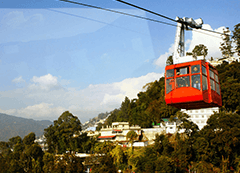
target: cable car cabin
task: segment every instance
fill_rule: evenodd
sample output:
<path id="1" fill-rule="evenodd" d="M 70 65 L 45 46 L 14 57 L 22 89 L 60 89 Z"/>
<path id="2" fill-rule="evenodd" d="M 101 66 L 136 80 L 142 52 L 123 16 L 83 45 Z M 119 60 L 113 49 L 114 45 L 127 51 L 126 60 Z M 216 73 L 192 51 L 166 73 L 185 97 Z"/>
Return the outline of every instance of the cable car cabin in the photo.
<path id="1" fill-rule="evenodd" d="M 221 93 L 220 89 L 220 85 L 218 77 L 218 73 L 214 67 L 207 62 L 203 60 L 199 60 L 195 61 L 166 66 L 165 71 L 165 98 L 166 104 L 176 107 L 180 109 L 196 109 L 214 107 L 221 107 L 222 105 Z"/>

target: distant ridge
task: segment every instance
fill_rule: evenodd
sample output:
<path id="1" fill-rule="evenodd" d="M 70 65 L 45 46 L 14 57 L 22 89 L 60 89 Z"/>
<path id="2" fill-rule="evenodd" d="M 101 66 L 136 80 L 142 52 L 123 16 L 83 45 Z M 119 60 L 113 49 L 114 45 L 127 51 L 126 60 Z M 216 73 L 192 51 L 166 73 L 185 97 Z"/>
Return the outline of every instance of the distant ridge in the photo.
<path id="1" fill-rule="evenodd" d="M 41 121 L 30 119 L 18 117 L 1 113 L 0 114 L 0 141 L 6 141 L 6 142 L 11 138 L 17 136 L 21 136 L 19 137 L 23 138 L 28 134 L 33 131 L 36 135 L 36 137 L 41 136 L 43 133 L 45 128 L 54 123 L 48 120 L 41 120 Z"/>

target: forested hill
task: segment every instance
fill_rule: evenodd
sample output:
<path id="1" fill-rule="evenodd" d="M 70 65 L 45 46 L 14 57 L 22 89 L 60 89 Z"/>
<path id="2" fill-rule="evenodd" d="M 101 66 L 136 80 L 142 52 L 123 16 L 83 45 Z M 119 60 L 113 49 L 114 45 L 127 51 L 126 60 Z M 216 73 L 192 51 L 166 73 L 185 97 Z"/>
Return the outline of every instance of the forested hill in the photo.
<path id="1" fill-rule="evenodd" d="M 16 136 L 20 136 L 22 138 L 27 135 L 31 132 L 33 132 L 38 136 L 42 135 L 45 128 L 47 128 L 52 122 L 48 120 L 36 121 L 37 120 L 22 118 L 13 116 L 5 114 L 0 113 L 0 141 L 8 141 L 8 139 Z"/>
<path id="2" fill-rule="evenodd" d="M 127 97 L 125 99 L 122 103 L 120 108 L 114 110 L 110 112 L 110 115 L 104 125 L 111 125 L 112 122 L 120 121 L 127 121 L 131 124 L 137 124 L 143 127 L 151 127 L 153 122 L 160 122 L 163 117 L 169 117 L 177 113 L 178 109 L 166 105 L 164 98 L 164 89 L 165 91 L 164 82 L 164 76 L 157 81 L 152 82 L 147 84 L 143 87 L 145 91 L 138 93 L 138 98 L 131 100 Z M 230 64 L 224 62 L 224 63 L 216 67 L 219 73 L 221 87 L 222 101 L 223 105 L 221 109 L 223 111 L 240 113 L 240 62 L 233 62 Z M 100 123 L 97 129 L 102 128 Z"/>
<path id="3" fill-rule="evenodd" d="M 231 64 L 225 63 L 221 64 L 216 67 L 219 74 L 220 81 L 221 87 L 222 101 L 223 103 L 222 110 L 226 110 L 228 112 L 235 112 L 239 114 L 240 114 L 240 62 L 232 62 Z"/>

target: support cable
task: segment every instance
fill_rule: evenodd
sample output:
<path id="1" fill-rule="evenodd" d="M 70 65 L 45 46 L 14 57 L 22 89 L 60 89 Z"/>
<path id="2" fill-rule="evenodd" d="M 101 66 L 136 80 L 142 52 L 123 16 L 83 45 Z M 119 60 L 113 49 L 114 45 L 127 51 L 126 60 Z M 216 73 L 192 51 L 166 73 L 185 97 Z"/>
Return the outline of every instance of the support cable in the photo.
<path id="1" fill-rule="evenodd" d="M 165 22 L 164 22 L 157 20 L 145 17 L 140 16 L 127 13 L 114 10 L 109 9 L 96 6 L 82 3 L 69 0 L 58 0 L 61 1 L 71 3 L 88 7 L 102 10 L 111 12 L 116 13 L 133 17 L 145 20 L 149 20 L 150 21 L 159 23 L 168 25 L 177 27 L 177 25 Z M 186 25 L 188 25 L 187 22 L 176 20 L 173 19 L 163 15 L 157 13 L 144 8 L 138 6 L 124 1 L 122 0 L 115 0 L 117 1 L 131 6 L 142 10 L 153 14 L 164 18 L 175 22 L 182 23 Z M 199 29 L 210 32 L 222 35 L 229 35 L 223 33 L 210 30 L 201 28 L 199 28 Z M 187 30 L 191 30 L 193 29 L 189 29 Z"/>
<path id="2" fill-rule="evenodd" d="M 114 10 L 104 8 L 91 5 L 78 2 L 67 0 L 59 0 L 62 1 L 75 4 L 84 6 L 93 8 L 102 10 L 116 13 L 129 16 L 139 18 L 144 20 L 148 20 L 150 21 L 159 23 L 168 25 L 173 26 L 175 26 L 176 28 L 177 25 L 165 22 L 164 22 L 157 20 L 145 17 L 140 16 L 127 13 Z"/>

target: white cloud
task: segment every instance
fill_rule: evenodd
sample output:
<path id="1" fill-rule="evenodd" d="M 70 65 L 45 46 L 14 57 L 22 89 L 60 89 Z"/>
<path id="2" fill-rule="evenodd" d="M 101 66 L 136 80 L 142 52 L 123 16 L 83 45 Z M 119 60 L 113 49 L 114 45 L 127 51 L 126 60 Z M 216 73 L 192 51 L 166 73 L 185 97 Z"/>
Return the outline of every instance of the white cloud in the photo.
<path id="1" fill-rule="evenodd" d="M 22 83 L 26 81 L 21 77 L 23 76 L 20 76 L 12 80 L 12 82 L 17 83 Z"/>
<path id="2" fill-rule="evenodd" d="M 155 73 L 148 73 L 147 75 L 136 78 L 129 78 L 124 80 L 120 82 L 113 83 L 112 86 L 115 90 L 118 90 L 119 92 L 115 94 L 111 94 L 107 93 L 105 94 L 102 103 L 101 101 L 101 105 L 105 105 L 114 103 L 118 104 L 118 106 L 120 105 L 121 101 L 123 101 L 126 95 L 129 99 L 137 98 L 137 94 L 141 91 L 143 86 L 147 83 L 157 80 L 161 77 L 163 76 L 163 74 Z"/>
<path id="3" fill-rule="evenodd" d="M 76 116 L 78 116 L 81 122 L 84 122 L 97 115 L 102 112 L 111 111 L 119 107 L 126 96 L 130 99 L 137 98 L 137 94 L 141 91 L 143 86 L 147 83 L 152 82 L 159 79 L 164 74 L 154 73 L 150 73 L 146 75 L 136 78 L 129 78 L 122 81 L 109 84 L 104 84 L 90 85 L 86 88 L 80 90 L 75 88 L 55 89 L 56 86 L 59 87 L 59 83 L 61 83 L 58 78 L 50 74 L 44 76 L 38 77 L 34 76 L 32 79 L 33 84 L 31 86 L 34 90 L 27 87 L 14 90 L 4 91 L 6 92 L 0 92 L 1 97 L 0 100 L 0 112 L 6 113 L 12 115 L 35 119 L 43 119 L 56 120 L 64 111 L 68 110 Z"/>
<path id="4" fill-rule="evenodd" d="M 156 60 L 155 60 L 154 64 L 160 67 L 165 67 L 167 58 L 173 54 L 174 46 L 174 44 L 172 44 L 170 48 L 169 47 L 168 52 L 163 53 L 165 54 L 160 55 L 160 57 Z"/>
<path id="5" fill-rule="evenodd" d="M 210 31 L 198 30 L 194 30 L 194 32 L 192 32 L 192 39 L 189 48 L 187 52 L 192 52 L 192 51 L 196 45 L 203 44 L 208 48 L 208 52 L 207 59 L 212 57 L 217 58 L 221 57 L 221 53 L 219 48 L 222 41 L 221 35 L 216 33 L 208 32 Z M 213 30 L 209 24 L 204 24 L 203 27 L 203 29 L 206 29 L 212 31 L 220 32 L 222 33 L 224 28 L 226 27 L 220 27 L 217 29 Z"/>
<path id="6" fill-rule="evenodd" d="M 117 106 L 116 108 L 120 107 L 119 106 L 119 102 L 120 104 L 121 102 L 125 96 L 122 94 L 111 95 L 109 94 L 105 94 L 102 103 L 101 101 L 101 105 L 108 105 L 109 107 L 116 106 Z"/>
<path id="7" fill-rule="evenodd" d="M 17 11 L 13 11 L 9 13 L 4 16 L 2 22 L 3 24 L 11 28 L 16 28 L 18 27 L 27 21 L 24 16 L 23 12 Z"/>
<path id="8" fill-rule="evenodd" d="M 38 89 L 48 91 L 54 89 L 60 89 L 62 88 L 58 81 L 58 78 L 55 76 L 50 75 L 52 74 L 48 74 L 43 76 L 37 77 L 38 76 L 33 76 L 32 80 L 33 84 L 32 84 L 28 87 L 31 89 Z"/>
<path id="9" fill-rule="evenodd" d="M 43 21 L 43 15 L 41 14 L 34 14 L 30 16 L 26 17 L 22 11 L 14 11 L 7 13 L 3 18 L 1 22 L 7 27 L 12 29 L 21 28 L 28 26 L 31 26 Z"/>
<path id="10" fill-rule="evenodd" d="M 39 103 L 41 104 L 37 104 L 25 107 L 26 108 L 14 109 L 4 110 L 0 109 L 1 112 L 11 115 L 16 115 L 20 117 L 28 118 L 33 119 L 51 119 L 49 120 L 57 119 L 63 112 L 67 110 L 68 109 L 59 106 L 55 107 L 54 108 L 53 104 L 43 103 Z"/>

